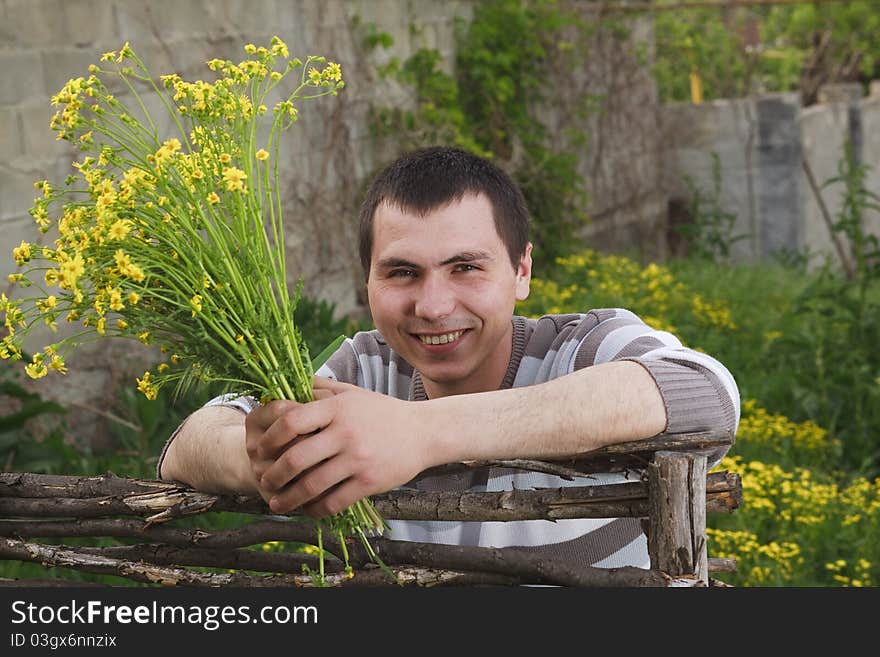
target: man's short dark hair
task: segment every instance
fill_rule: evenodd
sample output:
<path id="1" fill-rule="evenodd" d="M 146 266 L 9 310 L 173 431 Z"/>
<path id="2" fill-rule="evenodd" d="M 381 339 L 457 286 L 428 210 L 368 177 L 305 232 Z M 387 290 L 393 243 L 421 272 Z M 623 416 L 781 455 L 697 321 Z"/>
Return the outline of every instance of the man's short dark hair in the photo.
<path id="1" fill-rule="evenodd" d="M 404 211 L 422 216 L 449 203 L 461 200 L 465 194 L 485 194 L 491 203 L 496 230 L 506 247 L 512 264 L 515 270 L 528 244 L 529 216 L 524 197 L 520 189 L 501 168 L 487 160 L 461 148 L 451 147 L 429 147 L 407 153 L 386 167 L 374 180 L 368 190 L 360 211 L 359 230 L 359 253 L 365 277 L 369 278 L 373 238 L 373 224 L 376 210 L 381 203 L 385 202 Z"/>

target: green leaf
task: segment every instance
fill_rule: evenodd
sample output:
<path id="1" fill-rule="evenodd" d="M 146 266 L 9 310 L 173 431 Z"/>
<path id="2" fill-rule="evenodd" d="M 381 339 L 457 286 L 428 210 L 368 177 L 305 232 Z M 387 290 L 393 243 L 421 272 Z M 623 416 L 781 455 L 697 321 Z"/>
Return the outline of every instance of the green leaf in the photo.
<path id="1" fill-rule="evenodd" d="M 316 357 L 311 359 L 314 371 L 315 370 L 319 369 L 326 361 L 340 346 L 346 338 L 345 334 L 341 334 L 323 349 Z"/>

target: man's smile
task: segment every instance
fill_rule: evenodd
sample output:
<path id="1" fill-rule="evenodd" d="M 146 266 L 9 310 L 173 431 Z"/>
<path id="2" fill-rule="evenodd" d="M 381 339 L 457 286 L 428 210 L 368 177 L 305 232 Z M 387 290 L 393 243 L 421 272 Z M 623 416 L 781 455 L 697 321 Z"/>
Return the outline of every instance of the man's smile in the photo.
<path id="1" fill-rule="evenodd" d="M 464 330 L 459 330 L 441 334 L 416 334 L 423 344 L 430 345 L 436 345 L 452 343 L 458 340 L 464 332 Z"/>

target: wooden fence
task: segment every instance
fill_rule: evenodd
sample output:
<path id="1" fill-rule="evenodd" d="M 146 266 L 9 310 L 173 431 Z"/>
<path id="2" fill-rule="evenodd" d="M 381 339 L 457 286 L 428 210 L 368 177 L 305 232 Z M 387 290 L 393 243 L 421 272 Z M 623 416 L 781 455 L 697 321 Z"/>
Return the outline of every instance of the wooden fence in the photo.
<path id="1" fill-rule="evenodd" d="M 550 473 L 567 478 L 598 472 L 632 472 L 634 477 L 629 483 L 496 492 L 427 492 L 402 489 L 372 498 L 379 513 L 386 519 L 475 521 L 639 517 L 648 537 L 651 569 L 577 567 L 516 549 L 427 544 L 371 537 L 369 543 L 403 586 L 513 585 L 600 586 L 724 586 L 708 573 L 736 568 L 734 561 L 707 558 L 706 512 L 732 513 L 742 502 L 740 476 L 726 472 L 706 474 L 707 456 L 733 444 L 729 433 L 709 433 L 665 434 L 653 439 L 611 446 L 564 461 L 486 461 L 450 464 L 424 472 L 425 476 L 490 466 Z M 140 582 L 170 586 L 314 586 L 314 580 L 302 568 L 317 569 L 319 560 L 311 554 L 247 549 L 275 541 L 316 544 L 315 524 L 309 520 L 278 520 L 261 499 L 203 493 L 172 482 L 123 478 L 109 473 L 102 476 L 67 476 L 4 472 L 0 476 L 0 559 L 24 561 L 94 573 L 114 575 Z M 373 563 L 364 544 L 351 538 L 343 546 L 324 532 L 323 547 L 335 556 L 325 558 L 326 584 L 338 586 L 389 586 L 393 580 Z M 218 530 L 195 528 L 186 520 L 199 514 L 233 511 L 258 517 L 235 528 Z M 136 539 L 134 544 L 93 547 L 56 543 L 71 538 Z M 6 585 L 42 586 L 84 583 L 49 578 L 0 582 Z M 353 573 L 344 571 L 343 550 L 347 551 Z"/>

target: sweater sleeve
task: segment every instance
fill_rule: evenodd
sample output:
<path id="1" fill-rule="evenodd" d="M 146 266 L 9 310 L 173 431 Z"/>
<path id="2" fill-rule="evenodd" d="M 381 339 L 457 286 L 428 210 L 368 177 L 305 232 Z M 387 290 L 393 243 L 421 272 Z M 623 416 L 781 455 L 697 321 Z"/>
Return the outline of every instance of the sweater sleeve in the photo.
<path id="1" fill-rule="evenodd" d="M 718 429 L 724 429 L 735 435 L 740 420 L 740 397 L 735 379 L 725 366 L 712 356 L 683 346 L 678 338 L 670 333 L 653 329 L 632 312 L 622 309 L 603 309 L 590 311 L 595 325 L 583 338 L 576 352 L 574 365 L 575 369 L 612 361 L 628 360 L 636 362 L 646 369 L 655 381 L 667 411 L 667 432 L 678 433 Z M 718 464 L 725 451 L 710 455 L 710 465 Z"/>

